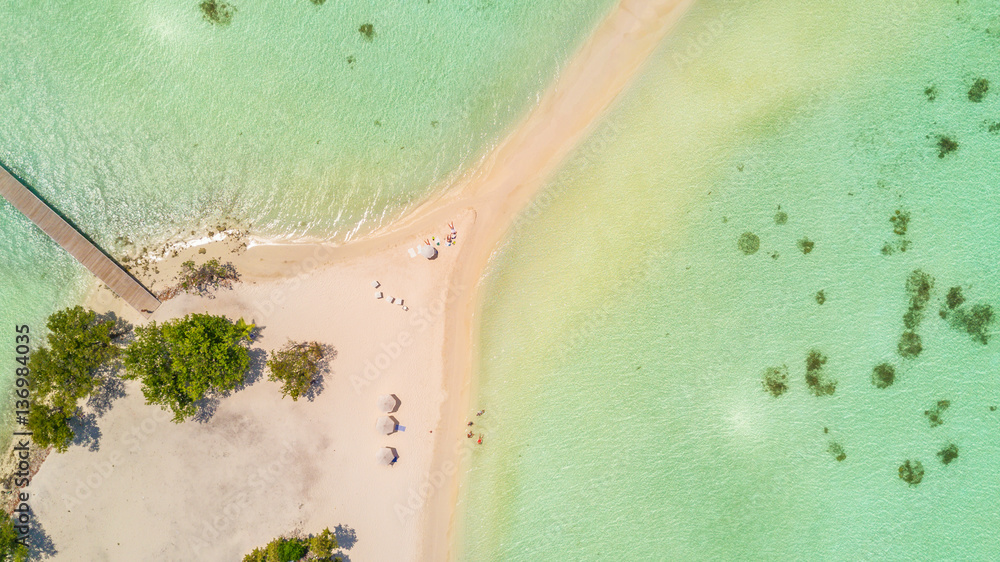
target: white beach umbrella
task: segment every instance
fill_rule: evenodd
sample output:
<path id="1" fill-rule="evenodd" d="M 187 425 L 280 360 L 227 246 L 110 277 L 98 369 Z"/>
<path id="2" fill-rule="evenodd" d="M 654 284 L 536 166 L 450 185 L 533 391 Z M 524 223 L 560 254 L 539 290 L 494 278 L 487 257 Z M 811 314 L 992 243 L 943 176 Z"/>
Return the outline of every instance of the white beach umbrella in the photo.
<path id="1" fill-rule="evenodd" d="M 379 465 L 390 465 L 396 461 L 398 457 L 392 449 L 387 447 L 382 447 L 384 448 L 380 448 L 376 454 L 376 460 Z"/>
<path id="2" fill-rule="evenodd" d="M 388 412 L 392 412 L 396 409 L 397 402 L 395 397 L 391 395 L 380 395 L 377 400 L 377 406 L 379 411 Z"/>
<path id="3" fill-rule="evenodd" d="M 427 259 L 432 259 L 437 256 L 437 250 L 433 246 L 427 245 L 421 245 L 418 250 L 421 256 L 425 257 Z"/>
<path id="4" fill-rule="evenodd" d="M 396 429 L 396 424 L 394 420 L 390 417 L 386 416 L 382 416 L 378 418 L 376 425 L 376 429 L 381 433 L 387 435 L 392 434 Z"/>

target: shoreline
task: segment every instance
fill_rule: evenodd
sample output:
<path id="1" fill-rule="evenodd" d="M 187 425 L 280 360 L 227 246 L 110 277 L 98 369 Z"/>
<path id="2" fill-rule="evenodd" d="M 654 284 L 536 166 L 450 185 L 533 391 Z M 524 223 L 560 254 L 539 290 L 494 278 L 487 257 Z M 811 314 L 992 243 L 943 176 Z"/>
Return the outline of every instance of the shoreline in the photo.
<path id="1" fill-rule="evenodd" d="M 477 332 L 476 313 L 480 304 L 479 282 L 494 252 L 519 215 L 571 152 L 587 135 L 600 118 L 632 81 L 642 66 L 694 0 L 623 0 L 599 25 L 570 61 L 554 84 L 547 89 L 539 104 L 485 160 L 481 169 L 474 170 L 465 188 L 470 199 L 479 203 L 481 224 L 490 226 L 477 233 L 472 249 L 467 245 L 460 250 L 457 281 L 476 288 L 446 313 L 447 332 L 443 356 L 450 393 L 459 393 L 462 398 L 446 407 L 441 417 L 460 425 L 462 421 L 462 404 L 469 411 L 475 387 Z M 419 560 L 453 560 L 459 550 L 458 499 L 460 488 L 459 478 L 452 478 L 447 493 L 431 497 L 426 536 L 420 550 Z M 439 440 L 435 455 L 439 467 L 459 466 L 458 475 L 465 472 L 460 444 L 449 449 L 445 442 Z M 433 530 L 443 530 L 445 537 L 434 540 Z"/>
<path id="2" fill-rule="evenodd" d="M 394 223 L 338 246 L 308 242 L 252 245 L 237 252 L 227 240 L 185 246 L 172 256 L 155 263 L 166 272 L 139 277 L 150 286 L 171 281 L 169 277 L 186 258 L 203 261 L 214 257 L 234 261 L 244 278 L 233 291 L 219 291 L 213 300 L 186 295 L 166 302 L 152 317 L 158 321 L 190 311 L 249 310 L 247 298 L 260 298 L 260 287 L 276 290 L 291 283 L 309 285 L 313 296 L 324 294 L 317 283 L 326 277 L 339 280 L 337 269 L 354 264 L 396 270 L 417 264 L 402 249 L 455 219 L 460 235 L 457 251 L 448 250 L 449 257 L 431 262 L 435 275 L 422 281 L 424 297 L 431 301 L 435 284 L 445 287 L 438 335 L 427 341 L 439 363 L 438 372 L 424 370 L 422 383 L 438 391 L 434 412 L 421 412 L 422 420 L 434 435 L 428 440 L 429 454 L 421 460 L 419 470 L 405 473 L 410 482 L 409 492 L 419 490 L 414 520 L 400 521 L 414 543 L 394 554 L 405 559 L 428 560 L 454 559 L 460 548 L 457 503 L 461 475 L 467 470 L 469 446 L 463 431 L 475 389 L 476 316 L 482 297 L 478 284 L 491 256 L 528 203 L 624 89 L 693 0 L 625 0 L 611 10 L 528 114 L 494 149 L 449 187 L 438 190 Z M 137 324 L 143 321 L 97 283 L 86 305 L 111 310 Z M 255 411 L 267 383 L 259 382 L 222 402 L 220 412 L 236 402 Z M 49 474 L 56 465 L 51 457 L 40 472 L 42 487 L 59 488 L 58 479 L 72 477 L 72 473 Z M 92 461 L 80 446 L 56 459 L 80 467 Z M 126 426 L 123 404 L 116 405 L 100 425 Z M 369 526 L 358 542 L 366 546 L 386 536 Z M 173 427 L 179 436 L 204 429 L 190 422 Z M 424 493 L 426 480 L 440 471 L 445 477 Z M 289 334 L 265 331 L 265 337 L 273 346 L 275 339 Z M 119 402 L 142 400 L 135 388 Z M 115 444 L 115 431 L 103 435 L 107 443 Z M 158 408 L 144 405 L 146 418 Z M 273 535 L 287 531 L 275 527 Z M 111 506 L 122 498 L 110 498 Z M 340 523 L 358 524 L 348 519 Z"/>

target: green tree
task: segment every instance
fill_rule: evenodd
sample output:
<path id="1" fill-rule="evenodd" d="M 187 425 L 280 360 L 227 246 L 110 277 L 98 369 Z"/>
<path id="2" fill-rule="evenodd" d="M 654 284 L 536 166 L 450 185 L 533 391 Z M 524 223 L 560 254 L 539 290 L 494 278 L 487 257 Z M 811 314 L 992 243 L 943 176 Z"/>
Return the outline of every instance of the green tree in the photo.
<path id="1" fill-rule="evenodd" d="M 200 266 L 196 266 L 194 261 L 189 260 L 181 264 L 181 271 L 179 275 L 180 282 L 179 287 L 187 293 L 205 294 L 212 289 L 217 289 L 221 286 L 231 287 L 232 283 L 239 280 L 239 274 L 231 263 L 222 264 L 218 259 L 212 259 L 207 261 Z"/>
<path id="2" fill-rule="evenodd" d="M 305 541 L 297 538 L 291 538 L 289 539 L 280 539 L 273 542 L 268 545 L 268 561 L 281 562 L 294 562 L 303 559 L 308 551 Z"/>
<path id="3" fill-rule="evenodd" d="M 267 562 L 267 553 L 265 549 L 259 547 L 256 548 L 248 554 L 243 557 L 243 562 Z"/>
<path id="4" fill-rule="evenodd" d="M 47 321 L 48 334 L 46 345 L 37 349 L 30 357 L 29 365 L 32 375 L 36 397 L 45 396 L 51 399 L 54 406 L 66 408 L 75 407 L 77 400 L 87 397 L 104 382 L 98 375 L 100 370 L 119 355 L 120 349 L 113 343 L 115 323 L 110 320 L 99 321 L 95 312 L 77 306 L 53 313 Z"/>
<path id="5" fill-rule="evenodd" d="M 79 401 L 88 397 L 102 386 L 107 368 L 119 357 L 120 349 L 113 340 L 123 334 L 116 332 L 116 323 L 111 320 L 99 320 L 95 312 L 77 306 L 55 312 L 48 318 L 46 343 L 31 354 L 28 364 L 31 374 L 35 401 L 28 418 L 27 428 L 34 433 L 35 442 L 43 447 L 54 446 L 58 452 L 64 452 L 75 435 L 67 422 L 76 411 Z"/>
<path id="6" fill-rule="evenodd" d="M 270 371 L 268 378 L 272 381 L 282 383 L 282 396 L 290 396 L 294 401 L 307 392 L 319 372 L 324 354 L 321 344 L 314 342 L 295 342 L 289 341 L 283 348 L 276 352 L 272 352 L 267 364 Z"/>
<path id="7" fill-rule="evenodd" d="M 146 326 L 136 328 L 136 340 L 125 350 L 124 361 L 126 371 L 125 378 L 140 380 L 147 404 L 157 404 L 174 412 L 174 422 L 180 422 L 198 412 L 196 402 L 211 392 L 224 392 L 236 389 L 243 381 L 251 363 L 246 345 L 255 326 L 240 320 L 235 323 L 224 317 L 205 314 L 193 314 L 161 324 L 153 322 Z"/>
<path id="8" fill-rule="evenodd" d="M 29 559 L 29 551 L 27 546 L 17 541 L 19 537 L 17 531 L 14 527 L 13 521 L 7 516 L 3 515 L 0 519 L 0 562 L 23 562 Z"/>
<path id="9" fill-rule="evenodd" d="M 329 528 L 325 528 L 321 533 L 313 536 L 309 539 L 309 553 L 318 558 L 323 559 L 327 559 L 332 556 L 333 552 L 339 545 L 335 535 Z"/>
<path id="10" fill-rule="evenodd" d="M 331 558 L 334 550 L 339 546 L 336 537 L 327 527 L 322 532 L 307 539 L 296 537 L 279 537 L 273 540 L 263 547 L 259 547 L 243 557 L 243 562 L 293 562 L 301 560 L 308 554 L 310 560 L 316 560 L 340 562 L 341 558 Z"/>
<path id="11" fill-rule="evenodd" d="M 40 447 L 53 447 L 59 453 L 65 452 L 75 436 L 75 434 L 69 424 L 70 416 L 61 408 L 54 408 L 41 404 L 36 404 L 30 409 L 27 426 L 32 432 L 32 440 Z"/>

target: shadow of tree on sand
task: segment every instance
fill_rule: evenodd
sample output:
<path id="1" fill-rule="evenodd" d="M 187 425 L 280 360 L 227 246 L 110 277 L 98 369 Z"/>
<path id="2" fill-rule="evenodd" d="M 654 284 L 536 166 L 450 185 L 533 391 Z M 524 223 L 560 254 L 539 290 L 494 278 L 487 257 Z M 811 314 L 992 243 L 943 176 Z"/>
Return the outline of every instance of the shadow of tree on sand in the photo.
<path id="1" fill-rule="evenodd" d="M 115 401 L 126 396 L 125 384 L 118 376 L 118 369 L 107 374 L 104 378 L 102 385 L 89 396 L 85 405 L 99 418 L 104 416 L 111 408 Z"/>
<path id="2" fill-rule="evenodd" d="M 199 410 L 191 419 L 199 423 L 206 423 L 212 419 L 220 404 L 221 400 L 252 385 L 261 379 L 266 368 L 267 354 L 263 349 L 252 348 L 248 350 L 250 364 L 242 382 L 234 390 L 222 392 L 213 392 L 196 402 Z"/>
<path id="3" fill-rule="evenodd" d="M 68 423 L 74 434 L 72 445 L 77 446 L 85 447 L 92 452 L 97 452 L 100 448 L 100 440 L 103 434 L 97 424 L 98 415 L 92 413 L 82 413 L 69 418 Z"/>
<path id="4" fill-rule="evenodd" d="M 37 518 L 33 518 L 29 535 L 29 560 L 33 561 L 46 560 L 55 556 L 58 552 L 51 538 Z"/>
<path id="5" fill-rule="evenodd" d="M 323 355 L 319 363 L 319 369 L 310 386 L 303 395 L 310 402 L 314 401 L 317 396 L 322 393 L 325 388 L 325 375 L 332 373 L 331 363 L 337 356 L 337 351 L 334 346 L 327 344 L 321 344 L 322 351 Z"/>

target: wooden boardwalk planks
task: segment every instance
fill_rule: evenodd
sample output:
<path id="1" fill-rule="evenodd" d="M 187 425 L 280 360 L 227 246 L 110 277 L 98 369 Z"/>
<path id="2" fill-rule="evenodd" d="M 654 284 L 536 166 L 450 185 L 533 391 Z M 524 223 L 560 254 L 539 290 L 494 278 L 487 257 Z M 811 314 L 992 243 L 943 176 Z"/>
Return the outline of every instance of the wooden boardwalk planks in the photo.
<path id="1" fill-rule="evenodd" d="M 118 264 L 111 259 L 6 170 L 0 167 L 0 194 L 64 249 L 94 274 L 114 292 L 139 311 L 154 311 L 159 307 L 160 301 Z"/>

